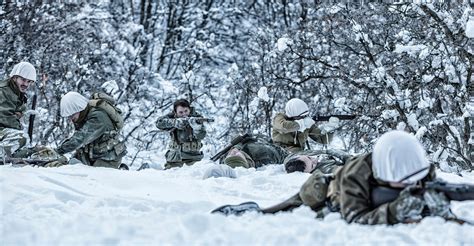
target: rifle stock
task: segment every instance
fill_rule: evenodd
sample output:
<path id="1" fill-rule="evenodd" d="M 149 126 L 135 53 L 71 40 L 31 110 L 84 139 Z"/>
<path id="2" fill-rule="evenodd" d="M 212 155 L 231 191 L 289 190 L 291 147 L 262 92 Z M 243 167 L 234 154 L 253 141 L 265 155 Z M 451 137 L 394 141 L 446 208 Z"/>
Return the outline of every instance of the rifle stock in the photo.
<path id="1" fill-rule="evenodd" d="M 448 198 L 448 199 L 457 201 L 474 200 L 474 185 L 466 184 L 456 184 L 448 183 L 444 181 L 429 181 L 422 185 L 416 193 L 421 195 L 425 191 L 430 189 L 435 190 L 439 192 L 443 192 Z M 402 189 L 391 188 L 391 187 L 378 186 L 372 190 L 371 195 L 371 201 L 373 206 L 377 207 L 385 203 L 391 202 L 397 198 Z"/>

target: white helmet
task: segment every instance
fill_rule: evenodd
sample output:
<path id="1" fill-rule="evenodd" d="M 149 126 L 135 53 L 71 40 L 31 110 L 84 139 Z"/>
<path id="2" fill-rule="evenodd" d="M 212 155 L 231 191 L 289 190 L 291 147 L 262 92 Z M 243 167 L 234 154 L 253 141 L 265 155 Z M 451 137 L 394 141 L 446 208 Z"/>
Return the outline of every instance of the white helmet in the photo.
<path id="1" fill-rule="evenodd" d="M 29 80 L 36 81 L 36 71 L 33 65 L 27 62 L 20 62 L 14 66 L 10 74 L 10 78 L 14 76 L 20 76 L 24 78 Z"/>
<path id="2" fill-rule="evenodd" d="M 374 173 L 374 177 L 386 182 L 401 182 L 407 184 L 414 183 L 425 177 L 429 172 L 430 163 L 428 162 L 424 148 L 418 140 L 412 135 L 403 131 L 390 131 L 390 132 L 383 134 L 376 143 L 372 155 L 372 168 Z"/>
<path id="3" fill-rule="evenodd" d="M 294 99 L 290 99 L 286 104 L 285 109 L 285 113 L 287 117 L 305 116 L 305 115 L 309 114 L 309 110 L 308 106 L 305 102 L 300 99 L 296 98 L 292 98 Z"/>
<path id="4" fill-rule="evenodd" d="M 89 100 L 80 94 L 76 92 L 68 92 L 68 93 L 64 95 L 61 99 L 60 104 L 60 112 L 62 117 L 68 117 L 85 109 L 89 101 Z"/>

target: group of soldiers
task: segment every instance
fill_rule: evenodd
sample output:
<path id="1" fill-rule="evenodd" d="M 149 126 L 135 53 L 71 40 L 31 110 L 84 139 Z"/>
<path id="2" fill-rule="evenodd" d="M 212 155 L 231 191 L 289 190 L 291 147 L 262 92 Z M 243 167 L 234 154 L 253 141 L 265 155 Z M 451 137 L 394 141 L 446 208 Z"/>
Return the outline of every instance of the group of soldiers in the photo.
<path id="1" fill-rule="evenodd" d="M 434 191 L 424 192 L 422 196 L 413 194 L 412 186 L 435 179 L 434 168 L 427 159 L 425 151 L 419 141 L 411 134 L 400 131 L 392 131 L 384 134 L 377 140 L 372 153 L 353 156 L 339 150 L 310 150 L 305 147 L 309 138 L 323 144 L 329 144 L 333 137 L 333 131 L 338 128 L 338 120 L 331 120 L 333 124 L 325 127 L 319 127 L 311 117 L 308 105 L 300 99 L 294 98 L 286 103 L 285 110 L 274 117 L 271 141 L 253 137 L 244 138 L 230 147 L 219 159 L 220 164 L 209 172 L 209 176 L 220 177 L 236 177 L 232 171 L 234 167 L 258 168 L 264 165 L 283 163 L 288 174 L 296 171 L 312 173 L 297 194 L 281 204 L 260 211 L 266 213 L 290 210 L 301 205 L 306 205 L 321 215 L 336 211 L 340 212 L 346 221 L 367 224 L 387 224 L 404 223 L 416 221 L 426 214 L 448 218 L 454 217 L 449 208 L 449 200 L 443 193 Z M 36 81 L 36 71 L 33 65 L 27 62 L 21 62 L 12 69 L 9 78 L 0 83 L 0 149 L 4 156 L 18 158 L 46 155 L 57 157 L 46 166 L 59 166 L 68 163 L 79 162 L 91 166 L 120 168 L 122 158 L 126 153 L 126 148 L 119 137 L 123 122 L 120 111 L 112 98 L 104 94 L 95 94 L 89 99 L 76 92 L 69 92 L 62 97 L 60 103 L 60 113 L 62 117 L 68 117 L 74 124 L 75 130 L 73 135 L 64 141 L 55 149 L 43 147 L 26 148 L 28 140 L 24 135 L 20 121 L 26 109 L 26 92 L 29 86 Z M 165 169 L 191 165 L 203 159 L 202 142 L 206 135 L 205 120 L 190 104 L 187 100 L 181 99 L 174 103 L 172 112 L 159 118 L 156 123 L 157 128 L 170 133 L 170 141 L 166 155 Z M 400 193 L 396 198 L 376 206 L 371 199 L 371 192 L 375 187 L 387 187 L 399 189 Z M 61 156 L 70 152 L 74 152 L 73 158 L 69 161 Z M 215 211 L 227 213 L 230 208 L 225 206 Z"/>
<path id="2" fill-rule="evenodd" d="M 13 67 L 8 79 L 1 82 L 0 87 L 0 151 L 3 161 L 24 158 L 42 158 L 47 160 L 45 166 L 51 167 L 64 165 L 68 163 L 81 163 L 92 166 L 116 168 L 120 167 L 122 157 L 127 153 L 124 143 L 120 141 L 119 132 L 123 124 L 119 109 L 115 107 L 115 101 L 110 97 L 101 93 L 95 93 L 90 100 L 76 92 L 69 92 L 62 97 L 60 103 L 60 116 L 69 118 L 74 123 L 75 131 L 71 138 L 66 139 L 55 149 L 43 146 L 27 147 L 28 139 L 25 134 L 20 120 L 26 111 L 26 93 L 30 85 L 36 82 L 37 77 L 36 70 L 33 65 L 27 62 L 20 62 Z M 73 158 L 68 161 L 63 154 L 74 152 Z"/>

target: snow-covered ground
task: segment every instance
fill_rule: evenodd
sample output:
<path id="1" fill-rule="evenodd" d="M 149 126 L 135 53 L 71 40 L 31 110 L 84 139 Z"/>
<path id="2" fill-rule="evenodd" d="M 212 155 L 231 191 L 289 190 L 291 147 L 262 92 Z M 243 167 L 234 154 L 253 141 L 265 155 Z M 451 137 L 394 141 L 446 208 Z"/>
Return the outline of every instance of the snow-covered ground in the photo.
<path id="1" fill-rule="evenodd" d="M 0 166 L 1 205 L 0 245 L 210 245 L 308 245 L 317 243 L 323 245 L 407 245 L 474 245 L 474 225 L 461 225 L 434 217 L 426 218 L 418 224 L 387 226 L 370 226 L 346 223 L 337 213 L 331 214 L 323 220 L 314 219 L 314 213 L 308 208 L 302 207 L 290 212 L 273 215 L 263 215 L 252 212 L 239 217 L 210 214 L 211 210 L 223 204 L 234 204 L 252 200 L 264 207 L 275 204 L 296 193 L 309 174 L 301 173 L 286 174 L 282 165 L 269 165 L 258 170 L 237 168 L 238 179 L 222 178 L 203 179 L 204 171 L 213 165 L 210 161 L 204 160 L 192 166 L 169 170 L 148 169 L 137 172 L 100 168 L 93 168 L 81 165 L 64 166 L 59 168 L 45 168 Z M 452 202 L 453 212 L 474 222 L 474 201 Z M 463 177 L 440 172 L 441 177 L 450 181 L 474 183 L 474 173 L 465 173 Z"/>

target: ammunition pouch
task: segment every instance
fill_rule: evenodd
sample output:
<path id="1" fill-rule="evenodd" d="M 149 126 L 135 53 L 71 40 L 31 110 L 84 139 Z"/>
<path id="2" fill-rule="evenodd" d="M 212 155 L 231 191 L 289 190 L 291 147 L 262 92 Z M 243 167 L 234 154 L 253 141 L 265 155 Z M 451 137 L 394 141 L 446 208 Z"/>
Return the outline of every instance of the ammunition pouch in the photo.
<path id="1" fill-rule="evenodd" d="M 174 150 L 179 150 L 185 152 L 199 152 L 202 147 L 203 146 L 201 142 L 186 142 L 179 144 L 173 141 L 169 146 L 169 149 Z"/>
<path id="2" fill-rule="evenodd" d="M 90 159 L 94 159 L 105 156 L 108 153 L 114 151 L 115 156 L 122 157 L 126 154 L 126 147 L 124 143 L 119 139 L 116 131 L 112 131 L 103 135 L 101 139 L 106 139 L 108 140 L 98 143 L 90 144 L 84 148 L 84 152 L 88 155 Z"/>

